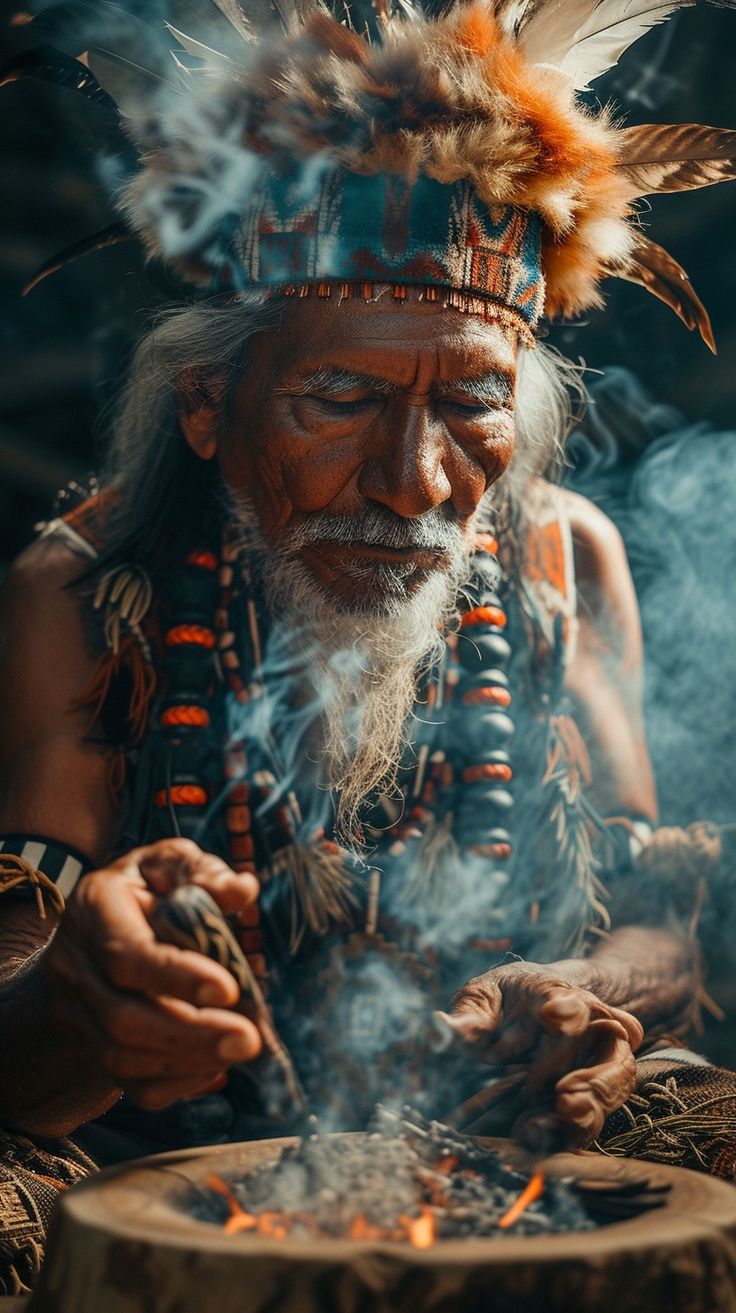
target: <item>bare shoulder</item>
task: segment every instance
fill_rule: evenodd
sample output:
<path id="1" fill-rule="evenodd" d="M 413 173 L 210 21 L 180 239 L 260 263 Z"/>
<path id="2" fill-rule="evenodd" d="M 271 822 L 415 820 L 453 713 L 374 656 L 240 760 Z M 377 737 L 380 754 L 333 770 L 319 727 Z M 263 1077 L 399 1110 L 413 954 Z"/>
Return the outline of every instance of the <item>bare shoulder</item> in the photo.
<path id="1" fill-rule="evenodd" d="M 52 730 L 84 685 L 94 667 L 98 655 L 90 641 L 84 618 L 85 589 L 75 585 L 88 564 L 88 559 L 52 536 L 36 541 L 21 554 L 9 569 L 0 588 L 0 717 L 5 745 L 16 743 L 18 734 L 39 732 L 43 722 Z"/>
<path id="2" fill-rule="evenodd" d="M 616 525 L 599 507 L 585 497 L 566 489 L 562 493 L 564 509 L 568 516 L 573 540 L 575 572 L 580 626 L 578 655 L 579 661 L 592 651 L 598 652 L 602 644 L 611 654 L 615 654 L 627 669 L 641 662 L 641 628 L 638 602 L 624 542 Z"/>
<path id="3" fill-rule="evenodd" d="M 89 563 L 89 559 L 74 549 L 61 538 L 52 534 L 36 540 L 23 551 L 12 564 L 4 577 L 0 591 L 0 605 L 4 614 L 11 607 L 14 611 L 25 606 L 36 606 L 40 599 L 52 605 L 68 609 L 70 602 L 69 591 Z"/>
<path id="4" fill-rule="evenodd" d="M 50 836 L 83 852 L 94 861 L 107 853 L 117 825 L 116 810 L 106 785 L 110 746 L 98 725 L 91 725 L 89 708 L 80 705 L 79 698 L 98 665 L 100 651 L 91 640 L 86 620 L 87 602 L 92 584 L 80 583 L 90 559 L 52 535 L 31 545 L 11 567 L 0 590 L 0 826 L 5 831 Z"/>
<path id="5" fill-rule="evenodd" d="M 632 584 L 624 542 L 616 525 L 600 508 L 587 498 L 568 489 L 561 489 L 560 494 L 563 506 L 569 520 L 573 540 L 577 581 L 579 586 L 588 582 L 613 587 L 618 579 L 620 586 L 625 584 L 627 591 Z"/>
<path id="6" fill-rule="evenodd" d="M 602 815 L 637 815 L 657 819 L 656 792 L 645 739 L 642 712 L 643 645 L 638 602 L 623 540 L 613 521 L 588 499 L 565 489 L 562 503 L 570 522 L 574 548 L 578 622 L 577 643 L 566 673 L 566 683 L 593 765 L 592 800 Z"/>

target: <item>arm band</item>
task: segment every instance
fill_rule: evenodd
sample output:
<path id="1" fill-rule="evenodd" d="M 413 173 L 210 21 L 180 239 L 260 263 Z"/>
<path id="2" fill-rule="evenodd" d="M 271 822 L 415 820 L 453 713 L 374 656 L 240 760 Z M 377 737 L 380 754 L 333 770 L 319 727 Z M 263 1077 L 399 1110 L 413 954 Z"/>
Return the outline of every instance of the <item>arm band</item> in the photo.
<path id="1" fill-rule="evenodd" d="M 68 898 L 82 875 L 93 869 L 93 865 L 84 854 L 57 841 L 36 835 L 12 833 L 0 836 L 0 866 L 4 855 L 18 857 L 43 874 L 55 884 L 64 899 Z M 33 889 L 29 884 L 14 891 L 18 896 L 33 897 Z"/>

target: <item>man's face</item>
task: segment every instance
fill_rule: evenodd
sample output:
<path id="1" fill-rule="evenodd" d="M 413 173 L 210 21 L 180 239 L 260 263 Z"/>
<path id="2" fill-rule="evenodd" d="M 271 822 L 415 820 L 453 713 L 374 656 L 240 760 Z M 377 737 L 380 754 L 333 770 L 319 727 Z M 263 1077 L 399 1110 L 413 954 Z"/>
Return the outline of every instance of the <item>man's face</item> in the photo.
<path id="1" fill-rule="evenodd" d="M 516 350 L 515 334 L 431 303 L 396 303 L 388 296 L 370 304 L 306 298 L 288 305 L 279 331 L 255 336 L 250 347 L 247 367 L 235 393 L 230 420 L 217 445 L 222 473 L 231 491 L 253 505 L 266 541 L 278 553 L 298 544 L 297 557 L 334 606 L 348 611 L 379 603 L 386 588 L 411 596 L 435 571 L 447 569 L 459 542 L 471 540 L 475 515 L 486 489 L 500 477 L 512 457 L 514 442 L 513 404 Z"/>

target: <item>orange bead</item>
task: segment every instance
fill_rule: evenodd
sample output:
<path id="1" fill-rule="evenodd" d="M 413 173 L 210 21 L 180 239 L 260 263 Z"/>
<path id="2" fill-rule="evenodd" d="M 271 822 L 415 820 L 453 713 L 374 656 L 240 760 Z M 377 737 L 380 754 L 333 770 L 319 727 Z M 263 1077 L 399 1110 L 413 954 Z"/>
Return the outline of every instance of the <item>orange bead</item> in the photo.
<path id="1" fill-rule="evenodd" d="M 194 566 L 211 571 L 217 570 L 218 560 L 216 555 L 209 551 L 195 551 L 189 553 L 186 559 L 186 565 Z"/>
<path id="2" fill-rule="evenodd" d="M 210 723 L 209 713 L 202 707 L 191 705 L 179 705 L 167 708 L 161 715 L 161 724 L 165 727 L 187 726 L 200 727 L 207 727 Z"/>
<path id="3" fill-rule="evenodd" d="M 250 787 L 248 783 L 241 781 L 229 789 L 228 797 L 231 804 L 243 804 L 248 802 L 250 798 Z"/>
<path id="4" fill-rule="evenodd" d="M 164 808 L 169 805 L 178 806 L 205 806 L 208 801 L 208 795 L 205 789 L 196 785 L 175 785 L 168 789 L 162 789 L 156 792 L 154 799 L 155 807 Z"/>
<path id="5" fill-rule="evenodd" d="M 467 767 L 462 773 L 462 780 L 467 783 L 480 782 L 484 780 L 490 780 L 508 782 L 512 779 L 512 770 L 509 765 L 498 763 L 483 763 Z"/>
<path id="6" fill-rule="evenodd" d="M 183 624 L 174 627 L 167 632 L 165 641 L 167 646 L 176 646 L 188 644 L 203 647 L 209 650 L 213 649 L 216 641 L 214 631 L 204 626 Z"/>
<path id="7" fill-rule="evenodd" d="M 463 704 L 489 704 L 507 707 L 511 704 L 511 694 L 507 689 L 497 686 L 484 686 L 471 689 L 463 695 L 462 700 Z"/>
<path id="8" fill-rule="evenodd" d="M 502 628 L 507 625 L 507 616 L 503 610 L 495 606 L 482 606 L 473 609 L 463 615 L 460 622 L 461 628 L 477 624 L 487 624 Z"/>

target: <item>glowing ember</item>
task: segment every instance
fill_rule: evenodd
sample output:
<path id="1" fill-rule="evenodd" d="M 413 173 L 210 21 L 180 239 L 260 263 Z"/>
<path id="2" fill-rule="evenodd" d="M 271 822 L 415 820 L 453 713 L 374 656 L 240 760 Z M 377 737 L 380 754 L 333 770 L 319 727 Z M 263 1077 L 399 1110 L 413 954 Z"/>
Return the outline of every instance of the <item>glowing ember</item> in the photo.
<path id="1" fill-rule="evenodd" d="M 507 1229 L 513 1226 L 528 1206 L 542 1196 L 544 1188 L 544 1177 L 538 1171 L 530 1180 L 525 1188 L 514 1203 L 499 1220 L 498 1225 L 500 1229 Z"/>
<path id="2" fill-rule="evenodd" d="M 305 1226 L 315 1233 L 317 1229 L 313 1218 L 303 1213 L 294 1214 L 265 1211 L 256 1215 L 246 1212 L 239 1203 L 232 1190 L 222 1178 L 211 1173 L 207 1180 L 207 1186 L 226 1200 L 230 1209 L 230 1215 L 223 1223 L 224 1234 L 233 1235 L 248 1231 L 256 1231 L 259 1235 L 279 1240 L 285 1239 L 295 1225 Z M 395 1230 L 390 1233 L 372 1223 L 362 1214 L 357 1214 L 346 1229 L 346 1237 L 352 1240 L 370 1240 L 391 1239 L 406 1240 L 417 1249 L 428 1249 L 435 1241 L 437 1228 L 434 1213 L 430 1207 L 424 1205 L 419 1217 L 399 1216 Z"/>
<path id="3" fill-rule="evenodd" d="M 207 1191 L 189 1206 L 201 1219 L 220 1224 L 227 1235 L 245 1234 L 277 1240 L 331 1238 L 362 1242 L 395 1241 L 428 1251 L 438 1240 L 499 1235 L 513 1227 L 524 1235 L 588 1229 L 593 1223 L 573 1190 L 561 1180 L 545 1180 L 540 1172 L 528 1179 L 502 1162 L 498 1155 L 471 1138 L 411 1114 L 411 1120 L 380 1110 L 369 1133 L 356 1136 L 322 1136 L 313 1134 L 283 1151 L 279 1159 L 257 1167 L 242 1179 L 227 1181 L 212 1174 L 207 1180 Z"/>
<path id="4" fill-rule="evenodd" d="M 430 1207 L 424 1206 L 419 1219 L 401 1219 L 408 1223 L 408 1240 L 417 1249 L 428 1249 L 435 1243 L 437 1230 L 435 1217 Z"/>
<path id="5" fill-rule="evenodd" d="M 223 1224 L 223 1228 L 226 1234 L 232 1235 L 244 1231 L 258 1229 L 258 1219 L 245 1211 L 241 1206 L 229 1185 L 220 1177 L 215 1174 L 210 1174 L 206 1182 L 209 1189 L 221 1195 L 226 1201 L 230 1210 L 230 1215 Z"/>

